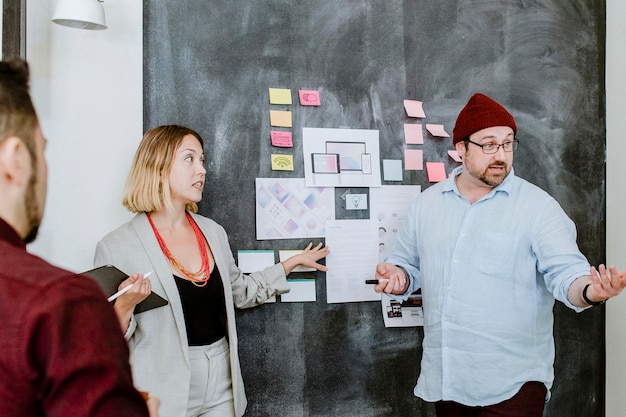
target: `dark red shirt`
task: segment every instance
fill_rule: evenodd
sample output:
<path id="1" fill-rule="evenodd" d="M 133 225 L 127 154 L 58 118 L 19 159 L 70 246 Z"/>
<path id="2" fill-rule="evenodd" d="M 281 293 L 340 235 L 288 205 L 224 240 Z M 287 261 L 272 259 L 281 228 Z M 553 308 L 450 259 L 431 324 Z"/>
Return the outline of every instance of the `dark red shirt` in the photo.
<path id="1" fill-rule="evenodd" d="M 129 352 L 114 312 L 96 283 L 89 279 L 58 268 L 27 252 L 25 244 L 8 224 L 0 218 L 0 417 L 33 417 L 37 416 L 74 417 L 96 417 L 149 416 L 145 402 L 133 386 L 128 358 Z"/>

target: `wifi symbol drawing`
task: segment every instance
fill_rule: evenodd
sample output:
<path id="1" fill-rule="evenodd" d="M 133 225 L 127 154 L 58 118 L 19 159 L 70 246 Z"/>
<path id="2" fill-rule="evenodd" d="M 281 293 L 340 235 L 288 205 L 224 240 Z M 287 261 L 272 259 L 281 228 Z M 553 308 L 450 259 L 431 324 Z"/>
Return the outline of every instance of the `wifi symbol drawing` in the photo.
<path id="1" fill-rule="evenodd" d="M 272 170 L 282 170 L 293 171 L 293 155 L 279 155 L 275 154 L 271 156 L 272 166 Z"/>
<path id="2" fill-rule="evenodd" d="M 287 166 L 291 165 L 291 161 L 286 157 L 277 157 L 274 159 L 274 163 L 280 167 L 283 168 Z"/>

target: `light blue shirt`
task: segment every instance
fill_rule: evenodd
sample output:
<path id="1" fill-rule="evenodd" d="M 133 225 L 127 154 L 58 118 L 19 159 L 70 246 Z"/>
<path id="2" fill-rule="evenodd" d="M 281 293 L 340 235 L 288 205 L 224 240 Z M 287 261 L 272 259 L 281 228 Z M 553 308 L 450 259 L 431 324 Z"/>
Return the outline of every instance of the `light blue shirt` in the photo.
<path id="1" fill-rule="evenodd" d="M 541 189 L 510 173 L 501 185 L 472 205 L 460 195 L 454 180 L 463 167 L 457 167 L 450 178 L 423 191 L 412 204 L 395 250 L 385 261 L 404 267 L 410 276 L 411 285 L 404 297 L 422 287 L 424 318 L 423 354 L 420 374 L 414 391 L 415 395 L 427 401 L 453 401 L 470 406 L 494 405 L 513 396 L 526 381 L 541 381 L 550 390 L 554 377 L 553 305 L 555 298 L 578 312 L 584 309 L 572 305 L 567 298 L 568 287 L 578 277 L 589 274 L 590 265 L 577 246 L 575 225 L 554 199 Z"/>

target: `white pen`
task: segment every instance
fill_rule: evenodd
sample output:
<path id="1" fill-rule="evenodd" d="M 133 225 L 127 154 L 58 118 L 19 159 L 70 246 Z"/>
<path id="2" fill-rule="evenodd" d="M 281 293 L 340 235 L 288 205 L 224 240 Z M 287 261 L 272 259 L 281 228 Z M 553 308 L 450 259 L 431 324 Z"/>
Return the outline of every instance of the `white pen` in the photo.
<path id="1" fill-rule="evenodd" d="M 120 296 L 129 291 L 134 284 L 130 284 L 114 294 L 109 297 L 108 300 L 109 302 L 113 301 Z M 149 273 L 144 274 L 143 279 L 145 279 L 150 275 L 154 272 L 153 271 L 147 272 Z"/>

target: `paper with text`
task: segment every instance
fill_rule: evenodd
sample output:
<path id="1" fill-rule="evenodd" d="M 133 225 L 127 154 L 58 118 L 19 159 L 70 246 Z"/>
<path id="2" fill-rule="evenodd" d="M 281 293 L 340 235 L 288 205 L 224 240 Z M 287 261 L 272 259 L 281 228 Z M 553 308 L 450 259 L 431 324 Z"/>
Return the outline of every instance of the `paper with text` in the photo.
<path id="1" fill-rule="evenodd" d="M 380 293 L 375 292 L 372 285 L 365 284 L 365 280 L 374 278 L 378 257 L 378 220 L 335 220 L 326 222 L 326 244 L 331 250 L 326 259 L 326 265 L 329 269 L 326 273 L 327 303 L 357 302 L 362 301 L 377 301 L 381 299 Z"/>

